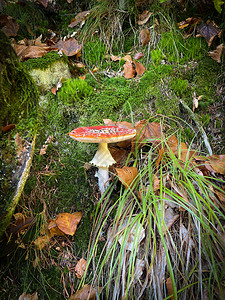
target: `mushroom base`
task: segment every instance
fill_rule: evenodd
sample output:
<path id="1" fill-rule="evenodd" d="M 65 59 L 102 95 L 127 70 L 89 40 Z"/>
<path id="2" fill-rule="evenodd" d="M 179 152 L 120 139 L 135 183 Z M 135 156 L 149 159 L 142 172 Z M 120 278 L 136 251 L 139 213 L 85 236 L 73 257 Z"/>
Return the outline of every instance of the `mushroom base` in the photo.
<path id="1" fill-rule="evenodd" d="M 103 194 L 109 185 L 109 179 L 108 168 L 106 167 L 100 167 L 98 170 L 97 174 L 98 180 L 98 182 L 99 188 L 102 194 Z"/>

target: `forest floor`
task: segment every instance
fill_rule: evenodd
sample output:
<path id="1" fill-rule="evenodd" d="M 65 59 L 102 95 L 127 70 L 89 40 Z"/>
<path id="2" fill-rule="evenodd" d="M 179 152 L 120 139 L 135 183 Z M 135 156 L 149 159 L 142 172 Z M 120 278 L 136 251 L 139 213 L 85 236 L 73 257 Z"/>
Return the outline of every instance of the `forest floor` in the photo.
<path id="1" fill-rule="evenodd" d="M 13 24 L 4 16 L 4 32 L 19 30 L 11 41 L 23 70 L 34 77 L 32 83 L 38 91 L 38 103 L 35 109 L 29 106 L 26 115 L 19 111 L 15 119 L 5 119 L 1 126 L 1 143 L 5 148 L 1 155 L 2 166 L 6 169 L 7 161 L 15 155 L 15 164 L 22 164 L 24 155 L 35 136 L 35 148 L 30 171 L 9 227 L 1 240 L 2 249 L 0 271 L 1 284 L 0 295 L 3 299 L 89 299 L 115 299 L 224 299 L 225 294 L 224 254 L 225 232 L 224 204 L 225 200 L 225 73 L 224 18 L 213 6 L 210 19 L 196 10 L 184 11 L 175 17 L 166 6 L 153 6 L 139 13 L 137 24 L 133 24 L 132 16 L 126 11 L 100 5 L 89 10 L 84 9 L 77 18 L 66 10 L 55 13 L 52 5 L 44 6 L 27 3 L 23 6 L 17 3 L 5 6 L 4 14 L 14 18 Z M 136 137 L 129 141 L 110 145 L 109 149 L 116 163 L 109 168 L 110 184 L 104 195 L 100 193 L 96 176 L 97 168 L 89 163 L 97 149 L 96 144 L 84 143 L 70 139 L 69 132 L 76 128 L 100 125 L 136 129 Z M 28 19 L 36 16 L 35 24 L 27 25 Z M 6 192 L 6 196 L 15 192 L 15 187 Z M 28 92 L 27 102 L 32 98 Z M 70 6 L 75 10 L 75 3 Z"/>

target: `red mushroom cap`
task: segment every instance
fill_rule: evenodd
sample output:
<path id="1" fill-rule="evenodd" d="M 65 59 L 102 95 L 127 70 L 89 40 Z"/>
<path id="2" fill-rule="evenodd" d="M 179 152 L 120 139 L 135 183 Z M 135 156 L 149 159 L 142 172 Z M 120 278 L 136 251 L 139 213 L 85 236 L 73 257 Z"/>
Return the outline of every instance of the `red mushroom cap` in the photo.
<path id="1" fill-rule="evenodd" d="M 71 137 L 81 142 L 100 143 L 114 143 L 129 139 L 135 136 L 136 134 L 136 130 L 134 129 L 125 128 L 116 126 L 93 126 L 91 127 L 83 127 L 77 128 L 73 130 L 69 133 L 70 137 Z"/>

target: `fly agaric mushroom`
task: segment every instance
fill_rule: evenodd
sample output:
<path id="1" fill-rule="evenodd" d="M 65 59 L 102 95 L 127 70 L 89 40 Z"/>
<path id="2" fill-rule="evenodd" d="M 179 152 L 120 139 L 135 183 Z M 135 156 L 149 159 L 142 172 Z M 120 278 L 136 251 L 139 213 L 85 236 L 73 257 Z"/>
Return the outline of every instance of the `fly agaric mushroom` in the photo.
<path id="1" fill-rule="evenodd" d="M 116 163 L 108 149 L 108 143 L 114 143 L 130 139 L 136 135 L 136 130 L 132 129 L 115 126 L 93 126 L 91 127 L 83 127 L 77 128 L 73 130 L 69 133 L 70 137 L 76 140 L 81 142 L 92 143 L 99 143 L 98 149 L 94 157 L 94 158 L 89 162 L 98 167 L 98 173 L 97 173 L 99 188 L 103 194 L 109 184 L 108 183 L 109 178 L 108 171 L 108 167 Z"/>

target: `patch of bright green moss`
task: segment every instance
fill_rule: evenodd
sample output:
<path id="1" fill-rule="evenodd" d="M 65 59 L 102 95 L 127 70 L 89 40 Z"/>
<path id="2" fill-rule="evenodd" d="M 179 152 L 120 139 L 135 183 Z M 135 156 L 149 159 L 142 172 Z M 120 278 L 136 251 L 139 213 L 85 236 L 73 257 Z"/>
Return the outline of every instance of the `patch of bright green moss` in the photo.
<path id="1" fill-rule="evenodd" d="M 160 41 L 157 47 L 161 52 L 167 58 L 168 62 L 173 63 L 180 62 L 178 63 L 183 63 L 196 59 L 200 60 L 201 58 L 205 56 L 208 50 L 208 47 L 204 39 L 198 38 L 190 37 L 186 39 L 183 36 L 179 31 L 171 31 L 163 33 Z"/>
<path id="2" fill-rule="evenodd" d="M 60 56 L 57 52 L 53 51 L 50 51 L 44 56 L 40 58 L 38 58 L 30 59 L 24 62 L 23 63 L 27 70 L 38 69 L 44 70 L 48 68 L 48 67 L 52 65 L 57 61 L 64 61 L 67 65 L 68 63 L 68 59 L 66 55 Z"/>
<path id="3" fill-rule="evenodd" d="M 63 103 L 68 104 L 73 104 L 77 102 L 80 102 L 82 99 L 87 98 L 93 93 L 93 89 L 86 81 L 79 79 L 69 79 L 65 81 L 64 81 L 62 86 L 59 91 L 57 95 L 58 97 Z"/>
<path id="4" fill-rule="evenodd" d="M 182 78 L 178 78 L 176 79 L 172 79 L 170 83 L 171 88 L 175 93 L 178 97 L 182 97 L 183 94 L 186 94 L 188 86 L 188 81 L 186 80 L 180 79 Z"/>
<path id="5" fill-rule="evenodd" d="M 82 49 L 82 57 L 86 65 L 90 67 L 96 66 L 96 67 L 100 68 L 102 64 L 105 60 L 105 56 L 107 51 L 105 44 L 103 43 L 98 39 L 95 41 L 89 41 L 85 43 Z"/>
<path id="6" fill-rule="evenodd" d="M 151 58 L 153 62 L 157 65 L 161 64 L 161 62 L 164 58 L 164 56 L 160 50 L 158 49 L 154 50 L 152 50 L 151 53 Z"/>

